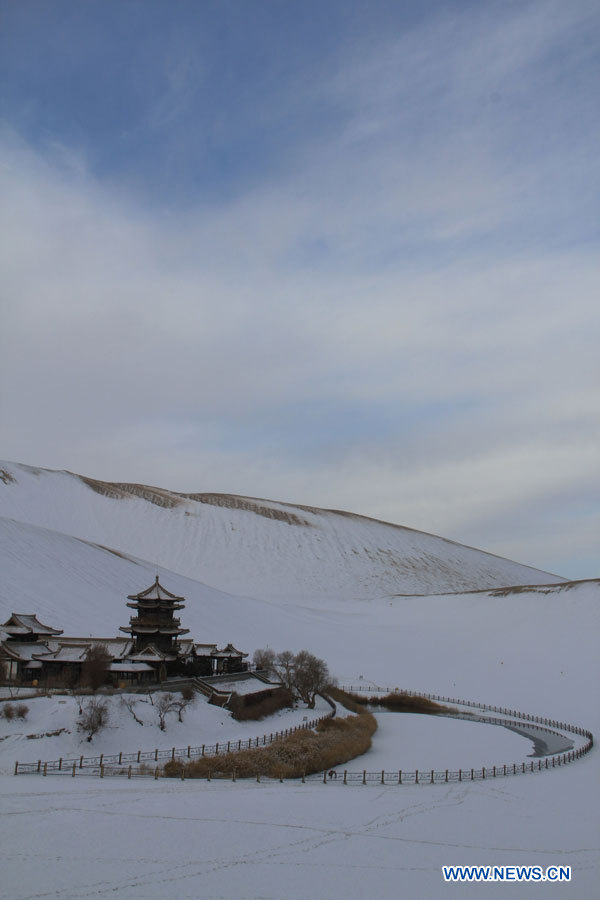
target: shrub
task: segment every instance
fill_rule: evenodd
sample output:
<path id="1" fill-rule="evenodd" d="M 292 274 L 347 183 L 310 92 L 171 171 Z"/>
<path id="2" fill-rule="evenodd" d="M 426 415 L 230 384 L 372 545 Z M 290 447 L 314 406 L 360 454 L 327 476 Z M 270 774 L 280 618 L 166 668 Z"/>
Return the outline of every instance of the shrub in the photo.
<path id="1" fill-rule="evenodd" d="M 100 731 L 106 724 L 109 716 L 108 702 L 93 696 L 83 707 L 78 722 L 78 729 L 88 735 L 86 740 L 91 741 L 94 735 Z"/>
<path id="2" fill-rule="evenodd" d="M 15 708 L 15 715 L 20 719 L 25 720 L 29 712 L 29 708 L 26 704 L 20 703 Z"/>
<path id="3" fill-rule="evenodd" d="M 249 695 L 239 695 L 234 692 L 227 703 L 227 708 L 232 712 L 232 717 L 238 721 L 259 720 L 274 713 L 283 708 L 293 707 L 294 698 L 290 691 L 284 688 L 276 688 Z"/>
<path id="4" fill-rule="evenodd" d="M 183 686 L 181 690 L 181 694 L 182 700 L 186 702 L 186 704 L 191 703 L 195 700 L 196 696 L 196 692 L 191 683 Z"/>
<path id="5" fill-rule="evenodd" d="M 112 658 L 101 644 L 94 644 L 89 649 L 81 669 L 81 684 L 90 688 L 92 692 L 96 692 L 100 686 L 104 684 L 109 678 L 109 668 Z"/>
<path id="6" fill-rule="evenodd" d="M 423 697 L 413 696 L 403 691 L 391 692 L 385 695 L 374 695 L 370 696 L 344 692 L 336 688 L 331 688 L 329 692 L 330 696 L 350 709 L 356 711 L 367 706 L 380 706 L 396 712 L 403 712 L 433 714 L 438 714 L 448 712 L 449 708 Z"/>
<path id="7" fill-rule="evenodd" d="M 4 718 L 8 721 L 10 721 L 14 718 L 15 712 L 14 708 L 10 704 L 5 704 L 3 710 L 2 714 Z"/>

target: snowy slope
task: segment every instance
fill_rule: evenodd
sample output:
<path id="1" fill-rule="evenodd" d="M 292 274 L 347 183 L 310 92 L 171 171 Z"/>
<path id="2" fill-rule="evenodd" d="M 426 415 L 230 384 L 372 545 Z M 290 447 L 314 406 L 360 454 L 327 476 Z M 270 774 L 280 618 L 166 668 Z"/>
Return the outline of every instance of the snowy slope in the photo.
<path id="1" fill-rule="evenodd" d="M 374 598 L 389 594 L 426 594 L 524 584 L 538 584 L 562 581 L 559 577 L 431 535 L 352 514 L 227 495 L 203 494 L 184 495 L 140 485 L 119 485 L 94 481 L 72 474 L 1 462 L 0 467 L 0 515 L 98 543 L 150 561 L 229 593 L 274 598 L 345 596 L 349 598 Z"/>
<path id="2" fill-rule="evenodd" d="M 289 604 L 229 594 L 160 568 L 161 583 L 187 600 L 181 622 L 197 640 L 223 644 L 230 640 L 246 652 L 268 645 L 277 649 L 305 647 L 327 659 L 334 674 L 345 683 L 362 675 L 375 683 L 457 695 L 489 703 L 512 706 L 548 716 L 590 721 L 589 687 L 600 674 L 595 650 L 600 621 L 600 581 L 572 582 L 550 586 L 447 595 L 392 597 L 367 602 L 339 597 Z M 125 597 L 150 585 L 156 572 L 152 565 L 58 533 L 14 521 L 0 520 L 0 554 L 3 576 L 0 582 L 0 615 L 3 622 L 13 610 L 38 613 L 42 621 L 72 634 L 114 636 L 130 616 Z"/>

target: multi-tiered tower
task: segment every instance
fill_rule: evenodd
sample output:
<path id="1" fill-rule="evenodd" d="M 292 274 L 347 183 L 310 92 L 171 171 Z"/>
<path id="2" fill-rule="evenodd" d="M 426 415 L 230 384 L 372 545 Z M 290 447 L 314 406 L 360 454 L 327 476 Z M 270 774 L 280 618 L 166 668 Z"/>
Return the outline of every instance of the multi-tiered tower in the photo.
<path id="1" fill-rule="evenodd" d="M 150 645 L 154 646 L 161 654 L 176 657 L 179 651 L 179 637 L 189 632 L 189 629 L 181 628 L 179 618 L 174 617 L 174 612 L 184 608 L 184 598 L 175 595 L 163 588 L 157 575 L 152 586 L 136 595 L 128 595 L 128 607 L 136 610 L 136 615 L 130 617 L 130 625 L 121 627 L 120 630 L 131 635 L 138 653 Z"/>

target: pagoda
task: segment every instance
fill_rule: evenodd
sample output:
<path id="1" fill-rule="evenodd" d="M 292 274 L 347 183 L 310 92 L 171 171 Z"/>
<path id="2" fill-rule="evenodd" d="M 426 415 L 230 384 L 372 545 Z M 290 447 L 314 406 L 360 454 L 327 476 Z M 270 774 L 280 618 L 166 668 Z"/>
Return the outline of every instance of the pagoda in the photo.
<path id="1" fill-rule="evenodd" d="M 154 584 L 145 590 L 135 595 L 128 595 L 128 607 L 136 610 L 136 615 L 131 616 L 129 626 L 120 627 L 120 631 L 130 634 L 134 644 L 134 648 L 137 653 L 151 647 L 168 658 L 176 658 L 179 651 L 179 637 L 189 632 L 189 629 L 181 628 L 179 618 L 174 617 L 174 612 L 184 608 L 184 598 L 170 593 L 160 583 L 157 574 Z"/>

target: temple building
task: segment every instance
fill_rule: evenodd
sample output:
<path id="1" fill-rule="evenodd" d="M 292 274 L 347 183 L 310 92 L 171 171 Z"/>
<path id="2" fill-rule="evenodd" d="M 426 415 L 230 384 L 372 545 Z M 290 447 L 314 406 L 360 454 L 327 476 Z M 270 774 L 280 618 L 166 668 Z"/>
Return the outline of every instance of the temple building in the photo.
<path id="1" fill-rule="evenodd" d="M 154 583 L 144 591 L 128 596 L 127 606 L 136 612 L 130 618 L 129 625 L 119 628 L 126 636 L 110 638 L 83 638 L 63 636 L 62 630 L 43 625 L 34 614 L 13 614 L 0 628 L 0 667 L 4 670 L 0 678 L 11 683 L 63 684 L 73 686 L 80 682 L 91 647 L 102 648 L 107 658 L 107 677 L 116 685 L 130 683 L 159 683 L 173 676 L 212 676 L 246 671 L 248 666 L 245 660 L 248 654 L 238 650 L 230 643 L 218 650 L 217 644 L 197 643 L 191 638 L 182 638 L 189 632 L 174 614 L 184 607 L 185 599 L 166 590 L 156 577 Z"/>

